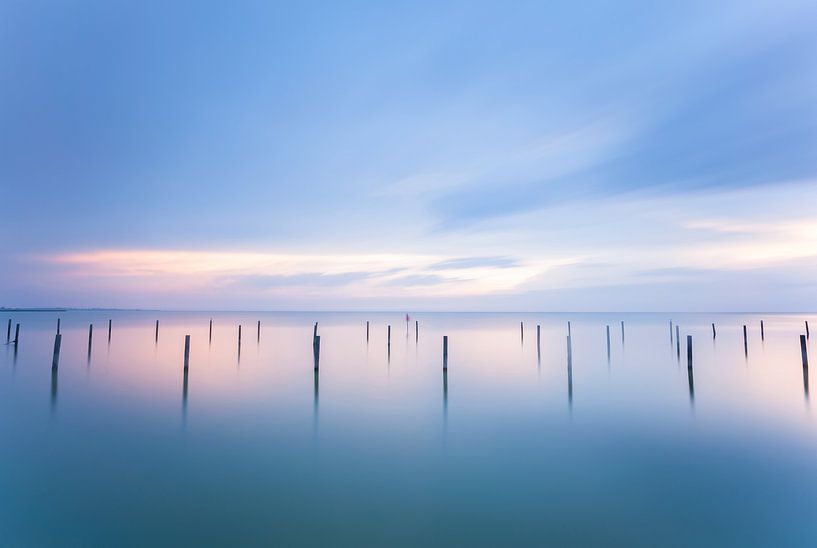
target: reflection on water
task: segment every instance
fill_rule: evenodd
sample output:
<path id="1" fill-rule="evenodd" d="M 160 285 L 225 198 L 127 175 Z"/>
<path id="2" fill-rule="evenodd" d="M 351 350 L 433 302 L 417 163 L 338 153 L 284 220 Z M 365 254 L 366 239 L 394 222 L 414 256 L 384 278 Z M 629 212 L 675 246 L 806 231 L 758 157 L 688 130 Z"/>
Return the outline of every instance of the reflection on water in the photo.
<path id="1" fill-rule="evenodd" d="M 696 315 L 658 315 L 558 314 L 414 314 L 414 338 L 403 314 L 256 313 L 220 314 L 74 311 L 57 314 L 15 313 L 7 325 L 8 346 L 0 356 L 0 420 L 5 448 L 0 453 L 0 537 L 12 545 L 106 544 L 114 537 L 134 543 L 260 544 L 621 545 L 759 545 L 814 544 L 817 526 L 808 511 L 817 503 L 817 425 L 802 404 L 810 392 L 804 317 L 776 315 Z M 257 352 L 241 353 L 241 325 L 256 325 Z M 680 362 L 683 335 L 720 341 L 688 347 L 686 380 Z M 109 323 L 109 345 L 93 345 L 93 324 Z M 390 325 L 406 321 L 407 336 L 391 340 Z M 54 367 L 55 323 L 62 336 L 59 367 Z M 536 344 L 524 345 L 525 323 L 536 326 Z M 621 344 L 610 341 L 613 322 L 621 325 Z M 665 347 L 669 323 L 671 349 Z"/>

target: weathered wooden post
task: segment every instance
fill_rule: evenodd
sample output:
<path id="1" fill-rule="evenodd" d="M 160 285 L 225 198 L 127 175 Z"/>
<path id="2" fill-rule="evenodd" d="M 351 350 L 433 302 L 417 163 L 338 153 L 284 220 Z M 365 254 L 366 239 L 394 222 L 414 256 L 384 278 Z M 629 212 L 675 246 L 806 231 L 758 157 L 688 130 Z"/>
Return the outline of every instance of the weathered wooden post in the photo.
<path id="1" fill-rule="evenodd" d="M 606 336 L 607 350 L 607 354 L 608 362 L 610 361 L 611 355 L 611 340 L 610 327 L 608 324 L 606 327 Z"/>
<path id="2" fill-rule="evenodd" d="M 691 335 L 687 335 L 687 351 L 688 365 L 688 369 L 692 369 L 693 365 L 692 342 L 692 337 Z"/>
<path id="3" fill-rule="evenodd" d="M 748 356 L 748 346 L 747 329 L 746 325 L 743 325 L 743 335 L 744 345 L 745 355 Z"/>
<path id="4" fill-rule="evenodd" d="M 52 362 L 52 372 L 58 369 L 60 353 L 61 345 L 61 334 L 56 334 L 54 344 Z"/>
<path id="5" fill-rule="evenodd" d="M 90 324 L 89 326 L 88 345 L 88 354 L 91 355 L 92 345 L 93 325 L 94 324 Z"/>
<path id="6" fill-rule="evenodd" d="M 808 355 L 807 350 L 806 335 L 800 335 L 800 339 L 801 355 L 803 368 L 808 368 Z"/>
<path id="7" fill-rule="evenodd" d="M 368 321 L 366 321 L 366 339 L 367 343 L 369 342 L 370 330 L 370 322 Z"/>
<path id="8" fill-rule="evenodd" d="M 419 336 L 419 324 L 418 320 L 415 320 L 415 342 L 418 342 Z"/>
<path id="9" fill-rule="evenodd" d="M 319 371 L 320 347 L 320 336 L 316 335 L 313 346 L 314 369 L 315 373 Z"/>
<path id="10" fill-rule="evenodd" d="M 208 342 L 211 343 L 212 341 L 212 336 L 213 322 L 212 317 L 209 321 L 209 337 Z"/>
<path id="11" fill-rule="evenodd" d="M 15 337 L 13 342 L 16 348 L 18 344 L 19 340 L 20 324 L 16 322 L 15 331 Z"/>
<path id="12" fill-rule="evenodd" d="M 184 371 L 187 372 L 189 365 L 190 343 L 190 335 L 185 335 L 184 358 Z"/>
<path id="13" fill-rule="evenodd" d="M 242 327 L 239 323 L 238 328 L 238 346 L 240 350 L 242 335 Z"/>
<path id="14" fill-rule="evenodd" d="M 260 342 L 260 334 L 261 322 L 259 319 L 257 322 L 257 342 Z"/>
<path id="15" fill-rule="evenodd" d="M 763 341 L 765 341 L 765 337 L 764 322 L 763 320 L 760 320 L 761 339 Z"/>
<path id="16" fill-rule="evenodd" d="M 390 350 L 391 338 L 391 327 L 389 324 L 387 327 L 387 345 Z"/>
<path id="17" fill-rule="evenodd" d="M 536 332 L 537 350 L 540 349 L 541 345 L 541 327 L 538 323 L 536 327 Z"/>
<path id="18" fill-rule="evenodd" d="M 524 327 L 523 322 L 520 322 L 520 330 L 521 340 L 524 341 Z"/>
<path id="19" fill-rule="evenodd" d="M 623 320 L 621 322 L 621 335 L 622 343 L 624 343 L 625 339 L 625 324 Z"/>
<path id="20" fill-rule="evenodd" d="M 448 362 L 448 336 L 443 336 L 443 370 L 447 372 Z"/>
<path id="21" fill-rule="evenodd" d="M 111 342 L 112 328 L 112 321 L 113 320 L 109 319 L 108 324 L 108 335 L 107 342 L 109 343 Z"/>
<path id="22" fill-rule="evenodd" d="M 714 323 L 711 323 L 712 327 L 713 339 L 717 338 L 716 337 L 716 328 Z"/>
<path id="23" fill-rule="evenodd" d="M 59 334 L 60 334 L 61 320 L 59 317 L 57 320 L 56 333 Z"/>
<path id="24" fill-rule="evenodd" d="M 157 319 L 155 323 L 155 342 L 158 342 L 159 328 L 159 320 Z"/>

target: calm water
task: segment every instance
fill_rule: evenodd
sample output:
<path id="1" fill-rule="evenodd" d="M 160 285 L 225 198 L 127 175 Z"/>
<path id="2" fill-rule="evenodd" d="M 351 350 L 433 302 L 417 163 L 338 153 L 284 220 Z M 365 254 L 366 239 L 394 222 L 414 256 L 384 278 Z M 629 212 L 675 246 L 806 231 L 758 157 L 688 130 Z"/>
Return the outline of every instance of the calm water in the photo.
<path id="1" fill-rule="evenodd" d="M 817 542 L 817 419 L 805 387 L 798 340 L 807 318 L 817 329 L 817 316 L 750 315 L 417 314 L 408 331 L 403 314 L 90 312 L 16 313 L 1 315 L 4 343 L 6 318 L 21 323 L 20 345 L 0 348 L 0 543 L 6 545 L 266 544 L 293 545 L 623 545 L 814 546 Z M 51 358 L 57 316 L 62 317 L 62 350 L 58 374 L 52 377 Z M 320 375 L 313 375 L 312 324 L 318 320 L 321 339 Z M 694 336 L 694 379 L 687 374 L 685 335 Z M 681 359 L 670 339 L 669 318 L 681 325 Z M 186 380 L 183 370 L 184 334 L 191 334 L 190 368 Z M 442 371 L 442 335 L 449 335 L 449 369 L 445 378 Z M 567 320 L 572 330 L 572 369 L 567 370 Z M 94 323 L 94 344 L 88 356 L 88 323 Z M 813 365 L 817 365 L 817 333 L 810 342 Z M 611 354 L 608 362 L 605 325 L 611 326 Z M 742 324 L 749 326 L 748 353 L 744 352 Z M 386 346 L 386 324 L 392 324 L 391 351 Z M 214 318 L 212 343 L 208 343 L 208 318 Z M 238 324 L 244 326 L 240 354 L 237 342 Z M 541 324 L 541 349 L 537 352 L 536 325 Z M 107 319 L 113 319 L 112 339 L 107 341 Z M 160 319 L 158 343 L 154 341 L 154 320 Z M 760 337 L 759 319 L 765 319 L 765 342 Z M 618 322 L 626 320 L 624 341 Z M 364 322 L 371 321 L 369 344 Z M 719 326 L 713 341 L 710 322 Z M 421 324 L 415 341 L 414 320 Z"/>

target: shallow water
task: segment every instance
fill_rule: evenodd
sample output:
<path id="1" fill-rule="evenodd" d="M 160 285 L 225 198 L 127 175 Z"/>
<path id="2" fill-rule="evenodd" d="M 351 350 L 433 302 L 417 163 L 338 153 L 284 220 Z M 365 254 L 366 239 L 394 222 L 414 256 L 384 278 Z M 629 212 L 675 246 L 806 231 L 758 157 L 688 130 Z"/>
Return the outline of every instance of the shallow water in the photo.
<path id="1" fill-rule="evenodd" d="M 200 313 L 73 311 L 5 313 L 21 326 L 19 345 L 0 348 L 0 537 L 3 545 L 271 544 L 290 545 L 666 545 L 815 545 L 817 541 L 817 429 L 801 363 L 799 340 L 806 318 L 817 328 L 817 316 L 646 314 L 417 314 L 408 326 L 402 314 L 284 313 Z M 58 373 L 51 372 L 56 317 L 61 317 L 62 345 Z M 313 374 L 312 329 L 317 320 L 321 339 L 320 374 Z M 681 353 L 670 339 L 669 319 L 680 323 Z M 188 376 L 183 371 L 184 335 L 192 335 Z M 689 378 L 685 342 L 693 335 L 693 379 Z M 449 336 L 448 373 L 442 371 L 442 335 Z M 568 368 L 567 321 L 571 320 L 572 366 Z M 94 323 L 93 347 L 88 355 L 88 323 Z M 605 328 L 612 328 L 608 361 Z M 760 337 L 759 320 L 765 319 L 765 341 Z M 237 344 L 238 324 L 243 325 L 240 353 Z M 208 321 L 213 317 L 213 337 L 208 343 Z M 748 345 L 745 353 L 742 329 L 748 326 Z M 536 325 L 541 324 L 541 343 L 537 349 Z M 817 357 L 814 336 L 808 350 Z M 114 327 L 107 343 L 108 318 Z M 156 342 L 154 320 L 161 320 Z M 387 325 L 393 326 L 389 351 Z"/>

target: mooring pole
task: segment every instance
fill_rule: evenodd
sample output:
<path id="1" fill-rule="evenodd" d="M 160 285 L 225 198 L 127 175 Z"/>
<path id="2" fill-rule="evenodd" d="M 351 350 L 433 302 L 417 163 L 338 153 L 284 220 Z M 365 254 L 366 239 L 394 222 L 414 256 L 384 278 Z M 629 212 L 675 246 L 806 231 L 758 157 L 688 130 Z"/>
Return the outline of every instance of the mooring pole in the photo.
<path id="1" fill-rule="evenodd" d="M 760 320 L 761 339 L 763 341 L 765 341 L 765 337 L 764 322 L 763 320 Z"/>
<path id="2" fill-rule="evenodd" d="M 184 358 L 184 371 L 186 372 L 189 366 L 190 344 L 190 335 L 185 335 Z"/>
<path id="3" fill-rule="evenodd" d="M 712 323 L 712 327 L 713 339 L 717 338 L 716 337 L 716 330 L 715 325 L 716 324 Z"/>
<path id="4" fill-rule="evenodd" d="M 314 360 L 314 371 L 317 372 L 319 371 L 320 347 L 320 336 L 316 335 L 313 346 Z"/>
<path id="5" fill-rule="evenodd" d="M 155 325 L 155 342 L 158 342 L 159 328 L 159 320 L 156 320 Z"/>
<path id="6" fill-rule="evenodd" d="M 692 369 L 693 365 L 692 342 L 692 337 L 691 335 L 687 335 L 687 351 L 688 365 L 688 369 Z"/>
<path id="7" fill-rule="evenodd" d="M 446 371 L 448 366 L 448 336 L 443 336 L 443 370 Z"/>
<path id="8" fill-rule="evenodd" d="M 745 355 L 749 356 L 748 355 L 748 346 L 747 329 L 746 325 L 743 325 L 743 335 L 744 345 Z"/>
<path id="9" fill-rule="evenodd" d="M 212 317 L 209 321 L 209 337 L 208 342 L 212 343 L 212 334 L 213 322 Z"/>
<path id="10" fill-rule="evenodd" d="M 808 368 L 808 355 L 807 350 L 806 335 L 800 335 L 800 342 L 802 362 L 803 368 Z"/>
<path id="11" fill-rule="evenodd" d="M 18 322 L 15 327 L 15 337 L 13 342 L 14 342 L 15 347 L 17 347 L 19 340 L 20 325 Z"/>
<path id="12" fill-rule="evenodd" d="M 61 346 L 61 334 L 56 334 L 54 344 L 52 362 L 52 372 L 57 371 L 59 363 L 60 352 Z"/>
<path id="13" fill-rule="evenodd" d="M 109 343 L 111 342 L 112 328 L 112 321 L 113 320 L 109 319 L 108 324 L 108 337 L 107 342 Z"/>
<path id="14" fill-rule="evenodd" d="M 91 353 L 92 345 L 93 325 L 94 324 L 90 324 L 89 326 L 88 345 L 88 354 L 90 355 Z"/>
<path id="15" fill-rule="evenodd" d="M 370 322 L 368 321 L 366 321 L 366 339 L 367 343 L 369 342 L 370 330 Z"/>

